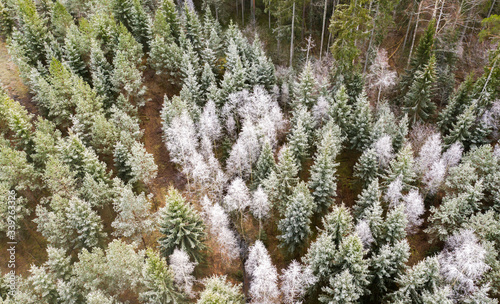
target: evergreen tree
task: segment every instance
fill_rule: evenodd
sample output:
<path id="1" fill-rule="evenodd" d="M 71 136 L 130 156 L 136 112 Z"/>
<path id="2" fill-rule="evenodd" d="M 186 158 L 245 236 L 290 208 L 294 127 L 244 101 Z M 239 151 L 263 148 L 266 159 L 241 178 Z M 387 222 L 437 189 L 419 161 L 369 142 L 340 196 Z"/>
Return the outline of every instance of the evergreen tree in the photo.
<path id="1" fill-rule="evenodd" d="M 366 95 L 363 93 L 356 98 L 356 102 L 354 106 L 354 111 L 351 115 L 351 120 L 352 122 L 349 127 L 348 132 L 352 148 L 362 151 L 371 144 L 372 140 L 371 134 L 372 130 L 372 115 L 369 102 Z"/>
<path id="2" fill-rule="evenodd" d="M 399 286 L 398 290 L 389 296 L 393 301 L 395 303 L 422 303 L 422 297 L 425 292 L 429 292 L 433 293 L 437 291 L 440 278 L 439 273 L 439 263 L 437 257 L 428 257 L 410 269 L 402 276 L 398 278 L 396 282 Z"/>
<path id="3" fill-rule="evenodd" d="M 435 38 L 436 28 L 436 23 L 433 18 L 429 24 L 423 35 L 422 35 L 420 39 L 414 55 L 410 60 L 409 69 L 406 70 L 404 75 L 402 78 L 400 83 L 403 95 L 406 95 L 408 91 L 412 85 L 417 75 L 417 71 L 423 71 L 425 66 L 428 66 L 430 60 L 433 55 L 433 50 Z"/>
<path id="4" fill-rule="evenodd" d="M 398 153 L 395 158 L 390 162 L 389 167 L 387 174 L 385 178 L 385 183 L 388 184 L 397 179 L 397 178 L 401 178 L 403 185 L 404 189 L 411 187 L 416 178 L 415 167 L 412 148 L 410 144 L 406 144 Z"/>
<path id="5" fill-rule="evenodd" d="M 281 246 L 286 248 L 290 253 L 294 253 L 303 246 L 308 237 L 311 232 L 310 227 L 311 219 L 314 209 L 314 204 L 313 199 L 305 183 L 301 181 L 295 188 L 290 198 L 283 216 L 285 217 L 278 222 L 278 228 L 281 232 L 281 234 L 278 238 L 282 241 Z"/>
<path id="6" fill-rule="evenodd" d="M 258 159 L 256 163 L 254 172 L 253 177 L 253 182 L 254 186 L 261 184 L 270 174 L 270 173 L 276 169 L 276 164 L 273 153 L 271 145 L 268 140 L 263 145 Z"/>
<path id="7" fill-rule="evenodd" d="M 317 84 L 313 74 L 312 69 L 310 62 L 307 62 L 300 76 L 300 82 L 294 86 L 294 94 L 293 105 L 295 106 L 299 104 L 311 109 L 315 102 L 316 98 L 316 92 L 315 92 Z"/>
<path id="8" fill-rule="evenodd" d="M 309 155 L 309 139 L 308 133 L 304 125 L 303 120 L 299 118 L 296 123 L 292 128 L 291 132 L 289 133 L 288 140 L 289 147 L 293 154 L 299 168 L 301 168 L 301 165 Z"/>
<path id="9" fill-rule="evenodd" d="M 284 205 L 287 200 L 289 195 L 291 195 L 298 181 L 298 170 L 296 165 L 296 161 L 289 146 L 285 146 L 281 149 L 277 166 L 276 171 L 270 174 L 264 184 L 268 192 L 270 199 L 278 204 L 277 206 L 281 213 L 284 213 L 285 209 Z M 272 189 L 272 191 L 268 190 Z"/>
<path id="10" fill-rule="evenodd" d="M 184 13 L 183 23 L 186 30 L 186 38 L 190 41 L 194 49 L 201 57 L 202 53 L 202 37 L 203 39 L 202 30 L 202 26 L 198 15 L 194 10 L 190 9 L 186 2 L 183 9 Z"/>
<path id="11" fill-rule="evenodd" d="M 402 239 L 393 245 L 388 244 L 384 244 L 371 259 L 371 264 L 370 269 L 373 274 L 372 284 L 373 292 L 372 297 L 380 299 L 386 292 L 394 287 L 395 280 L 403 274 L 406 268 L 406 264 L 410 255 L 410 247 L 406 239 Z"/>
<path id="12" fill-rule="evenodd" d="M 379 168 L 378 163 L 377 154 L 374 148 L 371 148 L 364 150 L 354 167 L 354 176 L 359 178 L 361 182 L 365 185 L 369 183 L 373 180 L 377 178 Z"/>
<path id="13" fill-rule="evenodd" d="M 408 221 L 405 212 L 404 206 L 401 205 L 388 212 L 384 223 L 383 232 L 383 237 L 386 243 L 390 244 L 394 244 L 402 240 L 407 236 L 406 232 Z"/>
<path id="14" fill-rule="evenodd" d="M 234 285 L 226 280 L 226 276 L 215 276 L 205 279 L 204 283 L 206 288 L 201 292 L 200 297 L 196 304 L 206 304 L 225 303 L 244 304 L 244 297 L 241 291 L 241 285 Z"/>
<path id="15" fill-rule="evenodd" d="M 170 267 L 167 264 L 166 260 L 157 253 L 149 249 L 146 253 L 146 259 L 143 268 L 143 272 L 145 290 L 139 294 L 139 298 L 147 303 L 181 303 L 185 300 L 184 295 L 175 288 L 174 283 L 174 273 Z"/>
<path id="16" fill-rule="evenodd" d="M 415 77 L 403 101 L 405 110 L 408 114 L 411 124 L 415 123 L 418 121 L 426 121 L 433 116 L 436 106 L 431 100 L 432 96 L 435 79 L 435 58 L 433 55 L 426 65 L 420 70 L 416 71 Z"/>
<path id="17" fill-rule="evenodd" d="M 363 295 L 364 291 L 362 287 L 356 284 L 354 277 L 347 269 L 334 276 L 330 277 L 329 281 L 329 285 L 322 288 L 323 294 L 319 298 L 320 302 L 324 303 L 347 304 L 351 304 L 358 303 L 360 297 Z"/>
<path id="18" fill-rule="evenodd" d="M 330 118 L 340 127 L 344 135 L 348 135 L 350 131 L 349 129 L 351 124 L 351 119 L 350 114 L 352 110 L 349 101 L 349 96 L 347 95 L 346 88 L 343 84 L 337 91 L 333 99 L 333 104 L 330 106 L 329 113 Z"/>
<path id="19" fill-rule="evenodd" d="M 335 60 L 339 61 L 338 73 L 347 72 L 352 72 L 354 67 L 355 62 L 360 53 L 360 51 L 357 46 L 358 43 L 368 36 L 372 24 L 370 15 L 368 9 L 365 7 L 368 1 L 356 1 L 348 4 L 343 4 L 335 9 L 330 21 L 329 31 L 335 39 L 332 44 L 331 51 Z"/>
<path id="20" fill-rule="evenodd" d="M 364 218 L 365 214 L 365 209 L 366 209 L 378 203 L 381 195 L 379 188 L 378 178 L 377 180 L 376 178 L 363 190 L 358 198 L 354 207 L 356 217 L 360 218 Z"/>
<path id="21" fill-rule="evenodd" d="M 336 192 L 337 188 L 336 181 L 336 168 L 339 164 L 335 162 L 336 157 L 341 149 L 341 130 L 335 124 L 331 127 L 328 125 L 324 127 L 325 130 L 322 136 L 315 156 L 314 163 L 310 169 L 311 175 L 309 182 L 309 187 L 312 191 L 313 196 L 315 200 L 315 212 L 318 213 L 325 211 L 334 203 L 334 197 L 336 197 Z"/>
<path id="22" fill-rule="evenodd" d="M 185 202 L 185 200 L 176 189 L 171 188 L 166 198 L 166 205 L 160 211 L 161 216 L 160 223 L 160 232 L 164 235 L 158 241 L 161 250 L 162 256 L 169 256 L 176 248 L 181 249 L 188 253 L 194 260 L 199 262 L 201 258 L 201 254 L 205 248 L 204 242 L 206 235 L 204 231 L 205 226 L 200 216 L 191 205 Z"/>
<path id="23" fill-rule="evenodd" d="M 473 80 L 472 75 L 468 75 L 464 82 L 462 82 L 458 88 L 449 99 L 448 103 L 444 109 L 439 113 L 438 120 L 438 125 L 443 133 L 445 135 L 449 133 L 452 126 L 457 120 L 458 117 L 460 116 L 470 103 L 470 97 L 469 93 L 471 92 L 473 85 Z"/>

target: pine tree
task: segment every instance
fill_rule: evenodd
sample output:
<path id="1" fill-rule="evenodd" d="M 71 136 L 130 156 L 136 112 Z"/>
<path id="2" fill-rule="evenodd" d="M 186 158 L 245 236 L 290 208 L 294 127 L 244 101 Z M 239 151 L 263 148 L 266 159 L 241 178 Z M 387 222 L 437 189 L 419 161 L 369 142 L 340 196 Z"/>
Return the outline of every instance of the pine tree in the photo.
<path id="1" fill-rule="evenodd" d="M 359 298 L 362 296 L 364 291 L 362 287 L 357 285 L 352 274 L 347 269 L 329 279 L 329 285 L 322 288 L 323 294 L 319 298 L 320 302 L 325 303 L 352 304 L 358 303 Z"/>
<path id="2" fill-rule="evenodd" d="M 313 74 L 311 64 L 307 62 L 300 76 L 300 82 L 294 86 L 294 98 L 292 104 L 295 106 L 299 104 L 311 109 L 314 104 L 316 100 L 316 92 L 315 92 L 317 84 Z"/>
<path id="3" fill-rule="evenodd" d="M 400 84 L 402 88 L 402 92 L 405 96 L 411 86 L 412 86 L 415 79 L 418 71 L 423 71 L 425 66 L 429 64 L 430 60 L 433 55 L 433 50 L 436 30 L 435 29 L 436 23 L 433 18 L 429 24 L 423 35 L 422 35 L 420 39 L 414 55 L 410 60 L 409 69 L 406 70 L 404 75 L 401 80 Z"/>
<path id="4" fill-rule="evenodd" d="M 422 296 L 425 292 L 429 292 L 433 293 L 437 291 L 440 276 L 439 275 L 439 263 L 437 257 L 427 257 L 407 271 L 404 275 L 398 278 L 396 281 L 400 288 L 395 292 L 389 295 L 394 303 L 422 303 Z"/>
<path id="5" fill-rule="evenodd" d="M 270 173 L 276 169 L 276 164 L 273 153 L 271 145 L 269 141 L 265 141 L 263 145 L 258 159 L 255 166 L 253 177 L 253 185 L 260 185 L 270 174 Z"/>
<path id="6" fill-rule="evenodd" d="M 180 28 L 180 24 L 177 12 L 177 9 L 173 0 L 162 0 L 158 7 L 157 12 L 162 12 L 162 13 L 165 17 L 166 23 L 169 24 L 171 32 L 175 39 L 179 39 L 180 33 L 181 32 Z"/>
<path id="7" fill-rule="evenodd" d="M 375 178 L 361 193 L 356 202 L 356 204 L 354 207 L 355 213 L 357 218 L 363 218 L 365 214 L 365 209 L 366 209 L 378 203 L 380 198 L 381 194 L 379 187 L 378 179 Z"/>
<path id="8" fill-rule="evenodd" d="M 351 115 L 351 120 L 352 122 L 349 126 L 348 132 L 352 148 L 362 151 L 371 144 L 372 140 L 371 134 L 372 128 L 372 115 L 369 102 L 364 92 L 356 98 L 356 102 L 354 106 L 354 111 Z"/>
<path id="9" fill-rule="evenodd" d="M 181 303 L 185 300 L 183 295 L 174 286 L 174 272 L 167 264 L 166 260 L 157 253 L 150 249 L 146 253 L 146 259 L 143 268 L 143 272 L 145 290 L 139 294 L 139 298 L 147 303 Z"/>
<path id="10" fill-rule="evenodd" d="M 277 203 L 278 210 L 281 212 L 285 210 L 284 205 L 289 195 L 291 195 L 298 181 L 298 170 L 296 165 L 296 161 L 289 146 L 283 146 L 281 149 L 275 174 L 270 174 L 265 182 L 266 189 L 273 187 L 274 189 L 273 193 L 267 193 L 272 201 Z M 276 184 L 271 183 L 271 181 L 275 182 Z"/>
<path id="11" fill-rule="evenodd" d="M 9 2 L 4 0 L 3 0 L 1 1 L 0 2 L 0 34 L 4 39 L 10 36 L 12 33 L 14 26 L 14 16 L 12 8 Z"/>
<path id="12" fill-rule="evenodd" d="M 280 277 L 281 281 L 281 289 L 283 296 L 283 300 L 285 304 L 293 304 L 302 299 L 306 293 L 309 288 L 316 283 L 316 277 L 312 274 L 311 269 L 302 265 L 298 261 L 293 260 L 286 269 L 285 269 Z"/>
<path id="13" fill-rule="evenodd" d="M 402 275 L 406 269 L 406 263 L 410 255 L 410 247 L 406 239 L 402 239 L 393 245 L 388 244 L 384 244 L 371 259 L 371 271 L 374 275 L 371 283 L 374 291 L 373 297 L 377 298 L 382 297 L 385 293 L 393 287 L 396 279 Z"/>
<path id="14" fill-rule="evenodd" d="M 76 25 L 73 24 L 67 29 L 67 33 L 64 42 L 64 55 L 65 59 L 73 73 L 82 77 L 87 80 L 90 76 L 86 66 L 85 57 L 90 50 L 90 46 L 86 40 L 87 40 Z"/>
<path id="15" fill-rule="evenodd" d="M 304 125 L 303 121 L 299 118 L 296 123 L 292 128 L 291 132 L 289 133 L 288 140 L 289 147 L 293 154 L 299 168 L 301 168 L 301 165 L 309 155 L 309 139 L 308 133 Z"/>
<path id="16" fill-rule="evenodd" d="M 191 205 L 185 202 L 185 200 L 176 189 L 171 188 L 166 198 L 166 205 L 160 211 L 161 216 L 160 225 L 160 232 L 164 235 L 158 241 L 163 256 L 169 256 L 176 248 L 181 249 L 188 253 L 195 261 L 199 262 L 205 247 L 204 241 L 206 236 L 204 231 L 205 226 L 200 216 Z"/>
<path id="17" fill-rule="evenodd" d="M 205 289 L 201 292 L 200 297 L 196 304 L 206 304 L 225 303 L 244 304 L 244 297 L 241 291 L 241 284 L 237 285 L 233 285 L 232 283 L 228 282 L 226 276 L 213 276 L 204 280 Z"/>
<path id="18" fill-rule="evenodd" d="M 289 253 L 294 253 L 304 245 L 311 232 L 310 226 L 311 222 L 311 217 L 313 213 L 314 207 L 313 199 L 305 183 L 301 181 L 295 188 L 287 204 L 286 210 L 283 214 L 284 218 L 278 222 L 278 228 L 281 232 L 281 235 L 277 237 L 281 240 L 281 246 L 288 249 Z"/>
<path id="19" fill-rule="evenodd" d="M 143 47 L 146 51 L 149 50 L 149 45 L 151 38 L 151 20 L 149 15 L 145 11 L 141 0 L 133 0 L 133 17 L 131 27 L 132 33 L 137 42 L 141 43 Z"/>
<path id="20" fill-rule="evenodd" d="M 309 182 L 309 187 L 312 191 L 313 196 L 315 200 L 315 212 L 318 213 L 322 212 L 329 208 L 334 202 L 334 197 L 336 197 L 336 192 L 337 188 L 336 181 L 336 168 L 339 164 L 334 161 L 341 149 L 341 130 L 335 125 L 331 128 L 327 125 L 321 139 L 315 156 L 314 163 L 310 169 L 311 175 Z"/>
<path id="21" fill-rule="evenodd" d="M 366 185 L 372 181 L 372 180 L 377 178 L 379 166 L 378 165 L 377 154 L 374 148 L 371 148 L 364 150 L 362 154 L 356 163 L 354 167 L 354 176 L 359 178 L 362 183 Z"/>
<path id="22" fill-rule="evenodd" d="M 449 135 L 444 138 L 444 142 L 448 147 L 454 143 L 459 142 L 466 147 L 470 145 L 472 141 L 472 133 L 476 118 L 477 113 L 478 105 L 476 101 L 475 101 L 465 109 L 463 113 L 459 115 L 455 123 L 453 123 L 450 129 Z"/>
<path id="23" fill-rule="evenodd" d="M 443 133 L 445 135 L 449 133 L 452 126 L 457 120 L 458 117 L 460 116 L 470 103 L 470 93 L 473 87 L 473 79 L 472 75 L 468 75 L 464 82 L 462 82 L 458 88 L 449 99 L 448 103 L 444 109 L 439 113 L 438 120 L 438 125 Z"/>
<path id="24" fill-rule="evenodd" d="M 183 23 L 186 30 L 186 38 L 190 41 L 194 49 L 201 57 L 202 53 L 202 37 L 203 39 L 202 30 L 202 26 L 198 14 L 194 10 L 190 9 L 186 2 L 184 6 L 184 16 Z"/>
<path id="25" fill-rule="evenodd" d="M 348 135 L 350 131 L 349 129 L 351 125 L 351 121 L 350 114 L 352 110 L 349 101 L 349 96 L 347 95 L 346 88 L 343 84 L 337 91 L 333 99 L 334 103 L 330 106 L 329 113 L 330 118 L 340 127 L 344 135 Z"/>
<path id="26" fill-rule="evenodd" d="M 144 236 L 153 231 L 154 227 L 153 217 L 151 213 L 151 195 L 147 196 L 143 193 L 139 195 L 135 195 L 132 190 L 131 186 L 126 186 L 118 190 L 120 191 L 118 199 L 113 204 L 114 209 L 118 215 L 110 225 L 116 230 L 112 233 L 116 236 L 123 236 L 132 240 L 138 240 L 142 238 L 144 243 Z"/>
<path id="27" fill-rule="evenodd" d="M 415 77 L 404 99 L 404 109 L 408 114 L 411 123 L 413 124 L 419 121 L 426 121 L 433 116 L 436 106 L 431 99 L 432 97 L 435 79 L 435 58 L 433 55 L 427 64 L 422 68 L 424 69 L 416 71 Z"/>
<path id="28" fill-rule="evenodd" d="M 412 148 L 410 144 L 406 144 L 398 153 L 395 158 L 390 162 L 388 171 L 385 179 L 385 183 L 388 184 L 397 179 L 397 178 L 401 178 L 403 184 L 403 188 L 407 189 L 411 187 L 416 178 L 416 174 L 414 170 L 415 167 Z"/>

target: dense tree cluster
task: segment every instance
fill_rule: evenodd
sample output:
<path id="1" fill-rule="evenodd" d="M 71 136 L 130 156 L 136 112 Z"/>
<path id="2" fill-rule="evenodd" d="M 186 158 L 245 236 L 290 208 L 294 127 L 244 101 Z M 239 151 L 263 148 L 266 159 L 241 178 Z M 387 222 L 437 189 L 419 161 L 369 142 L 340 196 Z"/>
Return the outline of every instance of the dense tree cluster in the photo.
<path id="1" fill-rule="evenodd" d="M 199 1 L 143 0 L 61 1 L 0 0 L 0 34 L 8 41 L 9 52 L 31 94 L 32 114 L 5 89 L 0 89 L 0 231 L 13 241 L 34 234 L 45 255 L 17 279 L 18 291 L 15 295 L 3 293 L 7 276 L 0 281 L 0 303 L 264 303 L 497 303 L 500 295 L 500 64 L 496 0 L 485 10 L 485 2 L 440 0 L 425 8 L 422 1 L 262 1 L 236 1 L 237 16 L 244 25 L 246 5 L 251 9 L 252 24 L 243 29 L 227 18 L 229 2 L 221 0 Z M 485 14 L 484 29 L 480 35 L 490 49 L 481 75 L 455 76 L 457 58 L 463 55 L 465 39 Z M 259 27 L 261 15 L 276 23 L 272 34 L 279 53 L 284 43 L 290 42 L 289 67 L 275 65 L 269 56 L 274 42 Z M 395 20 L 401 21 L 407 31 L 395 50 L 380 47 Z M 298 33 L 310 32 L 304 61 L 296 51 Z M 319 60 L 315 59 L 313 37 L 316 25 L 322 22 Z M 153 112 L 162 107 L 153 130 L 143 130 Z M 401 45 L 405 53 L 403 66 L 394 56 Z M 153 143 L 143 139 L 150 131 L 162 138 Z M 169 157 L 162 160 L 151 152 L 161 150 Z M 433 247 L 414 243 L 429 239 Z M 166 94 L 158 99 L 153 88 Z M 327 44 L 332 54 L 323 54 Z M 329 36 L 325 31 L 330 15 Z"/>

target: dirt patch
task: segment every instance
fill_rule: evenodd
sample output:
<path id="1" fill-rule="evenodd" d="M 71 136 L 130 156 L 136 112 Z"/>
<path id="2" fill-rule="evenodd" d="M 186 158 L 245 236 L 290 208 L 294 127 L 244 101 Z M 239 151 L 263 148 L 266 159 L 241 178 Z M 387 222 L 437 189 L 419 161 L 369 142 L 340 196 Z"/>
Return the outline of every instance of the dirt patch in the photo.
<path id="1" fill-rule="evenodd" d="M 147 70 L 144 75 L 144 82 L 147 88 L 146 98 L 146 105 L 140 109 L 139 113 L 141 121 L 141 127 L 144 131 L 144 135 L 143 139 L 146 150 L 154 156 L 155 162 L 158 166 L 158 174 L 149 189 L 154 195 L 156 208 L 163 206 L 169 186 L 172 185 L 181 191 L 184 189 L 186 183 L 184 177 L 176 168 L 170 160 L 169 154 L 162 139 L 162 126 L 160 114 L 165 96 L 166 94 L 169 98 L 178 93 L 179 90 L 150 70 Z"/>
<path id="2" fill-rule="evenodd" d="M 29 113 L 37 115 L 38 113 L 38 109 L 36 105 L 32 102 L 31 95 L 28 88 L 22 81 L 20 76 L 19 71 L 8 52 L 7 45 L 4 41 L 0 40 L 0 82 L 11 98 L 17 101 L 27 109 Z"/>

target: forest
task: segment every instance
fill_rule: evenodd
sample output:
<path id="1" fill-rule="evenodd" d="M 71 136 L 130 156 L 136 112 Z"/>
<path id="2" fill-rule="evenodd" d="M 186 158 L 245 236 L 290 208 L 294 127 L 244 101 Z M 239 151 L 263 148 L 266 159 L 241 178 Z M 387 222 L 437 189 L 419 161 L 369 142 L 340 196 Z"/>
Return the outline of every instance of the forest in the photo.
<path id="1" fill-rule="evenodd" d="M 499 304 L 500 291 L 500 0 L 0 0 L 0 304 L 279 304 L 374 304 Z"/>

